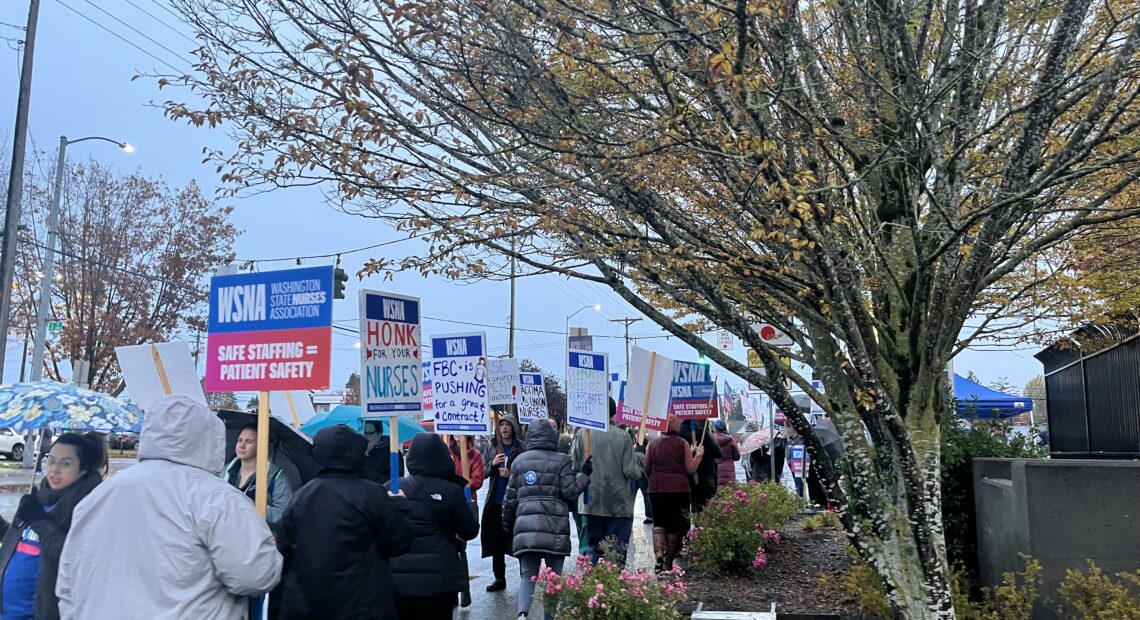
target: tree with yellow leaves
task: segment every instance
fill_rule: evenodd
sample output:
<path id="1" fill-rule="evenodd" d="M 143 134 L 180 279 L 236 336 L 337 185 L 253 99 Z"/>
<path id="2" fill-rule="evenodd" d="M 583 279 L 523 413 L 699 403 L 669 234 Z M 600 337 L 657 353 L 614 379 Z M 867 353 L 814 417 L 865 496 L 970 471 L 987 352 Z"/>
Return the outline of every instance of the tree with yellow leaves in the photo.
<path id="1" fill-rule="evenodd" d="M 459 278 L 503 278 L 506 260 L 513 257 L 526 273 L 555 273 L 607 285 L 660 326 L 768 394 L 786 412 L 796 411 L 785 377 L 825 409 L 845 440 L 846 457 L 829 461 L 803 415 L 789 416 L 820 464 L 853 546 L 884 581 L 896 618 L 954 618 L 940 511 L 939 418 L 946 409 L 942 384 L 947 360 L 975 337 L 1021 322 L 1038 289 L 1066 271 L 1039 269 L 1051 252 L 1067 252 L 1081 231 L 1133 218 L 1138 207 L 1118 199 L 1137 179 L 1137 4 L 1134 0 L 811 0 L 258 0 L 173 0 L 203 42 L 193 75 L 162 78 L 161 84 L 187 86 L 199 104 L 170 101 L 166 113 L 195 124 L 226 127 L 239 141 L 236 153 L 212 153 L 234 189 L 326 183 L 340 207 L 389 222 L 427 241 L 423 254 L 368 263 L 365 273 L 407 269 Z M 749 325 L 758 318 L 777 325 L 795 340 L 794 358 L 816 369 L 826 389 L 822 394 L 761 342 Z M 750 370 L 692 332 L 697 325 L 726 328 L 759 352 L 766 373 Z"/>

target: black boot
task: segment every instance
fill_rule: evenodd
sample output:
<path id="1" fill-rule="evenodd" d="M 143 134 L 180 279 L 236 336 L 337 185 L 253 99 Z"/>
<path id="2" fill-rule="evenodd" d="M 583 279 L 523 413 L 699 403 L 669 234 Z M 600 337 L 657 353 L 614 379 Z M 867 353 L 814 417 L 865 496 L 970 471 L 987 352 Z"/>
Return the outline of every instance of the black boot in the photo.
<path id="1" fill-rule="evenodd" d="M 501 591 L 506 589 L 506 583 L 504 578 L 497 577 L 491 584 L 487 586 L 486 591 L 489 592 L 494 592 Z"/>

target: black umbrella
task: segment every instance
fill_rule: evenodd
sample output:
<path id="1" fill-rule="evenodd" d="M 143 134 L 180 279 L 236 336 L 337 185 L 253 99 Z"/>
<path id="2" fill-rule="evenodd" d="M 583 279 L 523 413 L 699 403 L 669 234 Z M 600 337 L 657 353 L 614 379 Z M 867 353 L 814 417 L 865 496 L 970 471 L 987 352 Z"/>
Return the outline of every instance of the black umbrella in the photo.
<path id="1" fill-rule="evenodd" d="M 821 418 L 816 424 L 814 431 L 823 446 L 824 450 L 833 462 L 843 456 L 844 452 L 844 447 L 840 436 L 833 422 L 829 419 L 825 418 Z"/>
<path id="2" fill-rule="evenodd" d="M 316 477 L 319 467 L 313 456 L 311 440 L 306 436 L 274 416 L 270 416 L 270 431 L 269 435 L 270 461 L 281 469 L 290 482 L 293 489 L 299 489 L 303 484 Z M 247 425 L 257 425 L 257 413 L 226 410 L 218 410 L 218 416 L 226 424 L 226 462 L 229 463 L 235 456 L 235 445 L 241 429 Z"/>

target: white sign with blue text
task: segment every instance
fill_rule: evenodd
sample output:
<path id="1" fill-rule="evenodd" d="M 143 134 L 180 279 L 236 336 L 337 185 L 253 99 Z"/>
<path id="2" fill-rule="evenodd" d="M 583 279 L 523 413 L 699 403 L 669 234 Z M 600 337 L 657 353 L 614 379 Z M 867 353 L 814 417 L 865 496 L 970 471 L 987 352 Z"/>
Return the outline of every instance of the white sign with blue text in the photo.
<path id="1" fill-rule="evenodd" d="M 567 420 L 570 425 L 593 430 L 607 430 L 609 423 L 608 393 L 609 389 L 607 355 L 603 353 L 569 350 L 567 386 Z"/>
<path id="2" fill-rule="evenodd" d="M 492 433 L 488 396 L 488 376 L 486 338 L 483 332 L 434 336 L 431 340 L 432 359 L 430 375 L 432 382 L 433 408 L 435 412 L 435 432 L 441 434 L 466 435 L 487 435 Z"/>
<path id="3" fill-rule="evenodd" d="M 537 419 L 547 419 L 549 415 L 542 373 L 534 372 L 519 373 L 520 387 L 519 420 L 522 424 L 530 424 Z"/>
<path id="4" fill-rule="evenodd" d="M 410 414 L 421 411 L 423 407 L 420 302 L 418 298 L 377 291 L 363 290 L 360 294 L 360 327 L 361 349 L 360 402 L 363 417 L 381 417 Z"/>

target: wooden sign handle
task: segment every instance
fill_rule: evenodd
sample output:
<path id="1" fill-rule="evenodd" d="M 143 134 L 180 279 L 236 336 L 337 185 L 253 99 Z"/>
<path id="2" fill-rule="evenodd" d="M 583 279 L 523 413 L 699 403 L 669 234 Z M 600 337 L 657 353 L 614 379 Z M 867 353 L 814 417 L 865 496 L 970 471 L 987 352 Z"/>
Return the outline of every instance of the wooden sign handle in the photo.
<path id="1" fill-rule="evenodd" d="M 159 352 L 156 345 L 152 343 L 150 346 L 152 358 L 155 364 L 156 370 L 165 395 L 166 396 L 172 395 L 172 390 L 171 385 Z"/>
<path id="2" fill-rule="evenodd" d="M 269 432 L 269 392 L 260 392 L 258 400 L 257 437 L 257 453 L 255 473 L 255 507 L 259 515 L 263 518 L 267 518 L 268 482 Z M 169 389 L 168 385 L 164 383 L 164 388 Z M 160 369 L 160 377 L 163 375 Z"/>
<path id="3" fill-rule="evenodd" d="M 639 445 L 644 443 L 647 422 L 648 410 L 650 400 L 657 354 L 655 352 L 651 352 L 647 385 L 642 409 L 638 435 L 638 441 Z"/>

